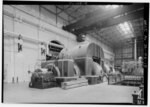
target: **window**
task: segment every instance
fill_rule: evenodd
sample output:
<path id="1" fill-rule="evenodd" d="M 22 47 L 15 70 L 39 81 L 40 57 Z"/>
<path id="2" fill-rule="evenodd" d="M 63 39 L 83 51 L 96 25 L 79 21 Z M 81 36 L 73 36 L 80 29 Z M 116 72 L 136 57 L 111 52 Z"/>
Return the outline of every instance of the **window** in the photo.
<path id="1" fill-rule="evenodd" d="M 120 24 L 117 26 L 118 32 L 119 30 L 121 34 L 126 36 L 126 38 L 134 37 L 133 32 L 132 24 L 129 22 L 125 22 Z"/>
<path id="2" fill-rule="evenodd" d="M 113 8 L 114 9 L 119 7 L 119 5 L 106 5 L 106 8 Z"/>

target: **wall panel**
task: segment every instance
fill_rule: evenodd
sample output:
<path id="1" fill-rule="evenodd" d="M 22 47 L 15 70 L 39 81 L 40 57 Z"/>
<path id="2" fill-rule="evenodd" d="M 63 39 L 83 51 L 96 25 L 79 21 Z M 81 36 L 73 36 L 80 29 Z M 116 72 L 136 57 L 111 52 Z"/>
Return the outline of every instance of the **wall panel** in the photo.
<path id="1" fill-rule="evenodd" d="M 13 31 L 13 27 L 14 23 L 13 25 L 13 19 L 5 15 L 4 16 L 4 30 Z"/>
<path id="2" fill-rule="evenodd" d="M 57 27 L 56 24 L 56 18 L 55 14 L 50 13 L 43 9 L 41 11 L 41 18 L 44 20 L 48 21 L 50 23 L 40 20 L 40 16 L 39 7 L 38 5 L 31 6 L 33 5 L 28 6 L 26 5 L 12 5 L 14 6 L 13 8 L 10 4 L 9 6 L 4 6 L 4 10 L 13 13 L 14 19 L 4 13 L 4 30 L 6 30 L 14 32 L 18 34 L 19 35 L 20 34 L 25 37 L 34 39 L 32 40 L 37 40 L 46 42 L 50 42 L 52 40 L 57 40 L 61 42 L 65 47 L 69 49 L 74 47 L 75 45 L 80 44 L 76 41 L 76 37 L 75 35 L 61 29 L 63 28 L 60 27 L 69 22 L 67 22 L 61 18 L 58 18 Z M 9 38 L 5 36 L 4 37 L 4 66 L 7 76 L 6 82 L 13 82 L 11 81 L 18 82 L 30 81 L 30 75 L 28 74 L 28 70 L 34 71 L 34 66 L 38 59 L 40 59 L 40 51 L 39 44 L 35 42 L 29 40 L 31 39 L 25 40 L 23 40 L 23 51 L 20 53 L 16 52 L 18 51 L 17 43 L 17 39 L 13 38 Z M 88 36 L 87 39 L 88 41 L 93 42 L 97 44 L 103 48 L 104 52 L 105 55 L 107 59 L 111 59 L 114 55 L 113 51 L 110 47 L 103 43 L 97 40 L 91 36 Z M 54 10 L 55 12 L 55 6 L 46 6 L 47 8 L 51 8 L 53 12 Z M 67 16 L 63 13 L 62 17 L 67 18 Z M 13 10 L 15 6 L 16 7 L 15 10 Z M 18 8 L 22 10 L 20 10 L 16 9 Z"/>

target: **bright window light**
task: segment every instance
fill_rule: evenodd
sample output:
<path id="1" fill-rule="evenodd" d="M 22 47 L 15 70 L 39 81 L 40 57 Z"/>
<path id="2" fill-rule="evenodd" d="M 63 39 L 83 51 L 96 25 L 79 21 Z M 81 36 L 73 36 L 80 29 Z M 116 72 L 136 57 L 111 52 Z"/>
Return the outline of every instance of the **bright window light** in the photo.
<path id="1" fill-rule="evenodd" d="M 119 23 L 118 27 L 117 27 L 121 34 L 122 32 L 123 34 L 124 35 L 128 35 L 126 36 L 130 35 L 130 38 L 132 36 L 133 38 L 134 34 L 133 36 L 133 31 L 132 24 L 128 22 L 125 22 L 120 24 Z"/>
<path id="2" fill-rule="evenodd" d="M 114 8 L 114 9 L 119 7 L 119 5 L 106 5 L 106 8 Z"/>
<path id="3" fill-rule="evenodd" d="M 120 6 L 118 5 L 112 5 L 112 8 L 118 8 Z"/>
<path id="4" fill-rule="evenodd" d="M 129 26 L 127 22 L 126 22 L 122 24 L 119 24 L 119 26 L 124 33 L 125 34 L 131 33 L 130 27 Z"/>

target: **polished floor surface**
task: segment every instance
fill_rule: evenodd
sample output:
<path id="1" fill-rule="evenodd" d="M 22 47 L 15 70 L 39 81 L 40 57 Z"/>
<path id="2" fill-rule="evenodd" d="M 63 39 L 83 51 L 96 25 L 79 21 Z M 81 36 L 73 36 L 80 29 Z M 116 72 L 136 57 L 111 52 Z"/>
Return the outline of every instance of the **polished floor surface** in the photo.
<path id="1" fill-rule="evenodd" d="M 107 85 L 107 83 L 103 83 L 94 85 L 90 85 L 76 88 L 65 90 L 62 89 L 57 87 L 58 88 L 39 89 L 29 88 L 27 83 L 10 84 L 6 83 L 8 84 L 4 84 L 4 103 L 131 103 L 132 101 L 132 93 L 137 90 L 138 90 L 138 87 L 121 86 L 111 85 Z"/>

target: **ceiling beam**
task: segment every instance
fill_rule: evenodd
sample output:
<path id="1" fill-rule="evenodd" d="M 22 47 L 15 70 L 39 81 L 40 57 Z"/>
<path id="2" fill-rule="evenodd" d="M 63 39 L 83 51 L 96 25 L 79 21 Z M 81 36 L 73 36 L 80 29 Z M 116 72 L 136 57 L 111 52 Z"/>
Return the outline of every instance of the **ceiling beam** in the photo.
<path id="1" fill-rule="evenodd" d="M 141 4 L 134 4 L 132 5 L 131 5 L 119 7 L 115 9 L 110 9 L 112 10 L 108 9 L 110 10 L 103 8 L 104 9 L 99 9 L 95 11 L 90 14 L 87 15 L 89 16 L 87 19 L 87 17 L 76 22 L 72 24 L 65 26 L 64 29 L 70 31 L 73 29 L 78 29 L 83 27 L 88 26 L 99 21 L 109 18 L 112 18 L 121 14 L 122 14 L 138 9 L 144 6 Z"/>
<path id="2" fill-rule="evenodd" d="M 56 13 L 45 7 L 43 6 L 45 5 L 40 5 L 40 7 L 48 12 L 53 14 L 56 15 Z M 69 21 L 59 15 L 58 16 L 58 17 L 67 22 Z"/>
<path id="3" fill-rule="evenodd" d="M 83 5 L 79 5 L 81 6 L 79 7 L 72 12 L 73 13 L 77 12 L 80 8 L 82 8 Z M 75 19 L 70 20 L 73 21 Z"/>
<path id="4" fill-rule="evenodd" d="M 144 14 L 144 11 L 142 10 L 138 11 L 137 11 L 133 13 L 120 17 L 112 19 L 111 18 L 103 22 L 103 24 L 102 28 L 105 28 L 111 26 L 116 25 L 120 23 L 126 22 L 127 21 L 136 19 L 143 18 Z"/>
<path id="5" fill-rule="evenodd" d="M 67 15 L 76 20 L 77 20 L 77 18 L 68 13 L 69 12 L 64 11 Z M 62 11 L 64 10 L 56 5 L 56 7 Z"/>
<path id="6" fill-rule="evenodd" d="M 101 21 L 98 22 L 90 26 L 79 29 L 74 31 L 76 33 L 74 34 L 86 33 L 88 31 L 92 30 L 96 27 L 98 29 L 100 29 L 116 25 L 120 23 L 126 22 L 127 21 L 136 19 L 143 18 L 144 14 L 143 16 L 144 11 L 142 10 L 141 10 L 134 12 L 117 18 L 111 18 Z"/>
<path id="7" fill-rule="evenodd" d="M 72 7 L 72 5 L 67 6 L 69 7 L 63 8 L 60 12 L 56 13 L 59 14 L 66 11 L 68 9 Z M 56 7 L 57 8 L 58 8 L 57 4 Z"/>
<path id="8" fill-rule="evenodd" d="M 83 5 L 80 5 L 80 6 L 73 11 L 73 12 L 77 12 L 78 10 L 82 8 Z"/>

